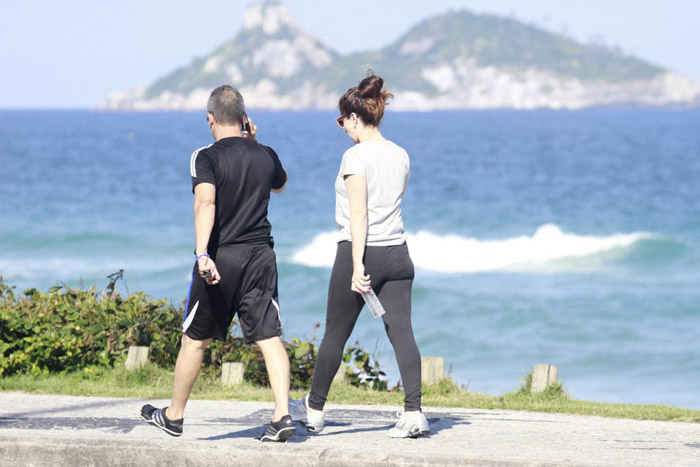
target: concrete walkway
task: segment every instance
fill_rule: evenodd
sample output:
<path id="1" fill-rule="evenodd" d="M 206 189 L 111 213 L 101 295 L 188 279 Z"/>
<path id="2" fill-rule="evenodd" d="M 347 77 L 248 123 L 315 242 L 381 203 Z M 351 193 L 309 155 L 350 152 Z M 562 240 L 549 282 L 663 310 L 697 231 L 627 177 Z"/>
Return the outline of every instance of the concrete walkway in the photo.
<path id="1" fill-rule="evenodd" d="M 192 400 L 188 406 L 183 437 L 174 438 L 140 420 L 140 408 L 146 401 L 162 407 L 167 401 L 34 395 L 0 391 L 0 466 L 83 466 L 311 466 L 364 466 L 387 465 L 416 466 L 585 466 L 630 465 L 671 467 L 700 465 L 700 424 L 623 420 L 496 410 L 430 408 L 424 410 L 433 429 L 430 435 L 417 439 L 388 439 L 387 432 L 394 422 L 396 408 L 328 405 L 326 430 L 320 434 L 309 434 L 302 427 L 286 444 L 262 443 L 254 440 L 271 417 L 272 403 Z"/>

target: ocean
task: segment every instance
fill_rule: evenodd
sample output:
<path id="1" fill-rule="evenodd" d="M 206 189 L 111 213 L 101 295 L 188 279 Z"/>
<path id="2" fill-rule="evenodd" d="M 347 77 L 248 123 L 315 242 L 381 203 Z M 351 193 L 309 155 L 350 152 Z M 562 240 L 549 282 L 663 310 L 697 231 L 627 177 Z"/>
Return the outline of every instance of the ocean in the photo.
<path id="1" fill-rule="evenodd" d="M 444 357 L 452 378 L 470 390 L 495 395 L 513 391 L 535 363 L 557 364 L 561 381 L 574 398 L 598 401 L 672 405 L 700 410 L 700 176 L 700 110 L 599 109 L 579 111 L 475 111 L 412 113 L 388 112 L 382 125 L 383 134 L 410 152 L 412 173 L 404 203 L 404 220 L 416 269 L 413 298 L 413 324 L 422 355 Z M 124 268 L 124 280 L 117 284 L 122 294 L 141 290 L 177 304 L 187 296 L 194 243 L 189 162 L 192 151 L 212 142 L 203 113 L 104 113 L 88 111 L 0 111 L 0 276 L 19 291 L 32 287 L 45 290 L 58 283 L 105 288 L 109 274 Z M 286 337 L 321 339 L 323 330 L 327 287 L 335 246 L 334 181 L 343 152 L 352 144 L 328 112 L 248 112 L 259 127 L 258 140 L 275 148 L 290 176 L 286 192 L 271 197 L 270 213 L 280 273 L 280 303 Z M 364 311 L 348 344 L 358 342 L 377 356 L 392 385 L 400 378 L 383 325 Z"/>

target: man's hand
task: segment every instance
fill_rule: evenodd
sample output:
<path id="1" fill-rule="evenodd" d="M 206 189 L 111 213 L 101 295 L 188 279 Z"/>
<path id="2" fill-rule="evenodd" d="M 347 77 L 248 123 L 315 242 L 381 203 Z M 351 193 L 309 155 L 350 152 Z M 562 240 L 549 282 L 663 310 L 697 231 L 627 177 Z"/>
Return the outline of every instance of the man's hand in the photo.
<path id="1" fill-rule="evenodd" d="M 211 258 L 205 256 L 200 258 L 197 260 L 199 273 L 202 278 L 210 285 L 218 284 L 221 278 L 219 273 L 214 262 Z"/>
<path id="2" fill-rule="evenodd" d="M 257 142 L 256 137 L 257 130 L 257 126 L 255 125 L 250 117 L 247 117 L 250 128 L 250 132 L 245 132 L 243 133 L 243 137 L 251 140 Z"/>

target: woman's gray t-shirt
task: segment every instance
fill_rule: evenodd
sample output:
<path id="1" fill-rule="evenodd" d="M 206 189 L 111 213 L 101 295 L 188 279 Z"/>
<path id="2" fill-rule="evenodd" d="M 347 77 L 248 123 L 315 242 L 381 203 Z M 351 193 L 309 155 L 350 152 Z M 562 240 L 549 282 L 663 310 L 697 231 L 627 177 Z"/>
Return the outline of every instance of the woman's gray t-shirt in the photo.
<path id="1" fill-rule="evenodd" d="M 366 246 L 381 246 L 400 245 L 407 241 L 401 214 L 402 199 L 410 174 L 409 156 L 405 150 L 391 141 L 386 140 L 359 143 L 349 149 L 344 153 L 338 175 L 335 182 L 336 200 L 336 221 L 340 229 L 340 241 L 351 241 L 349 201 L 344 177 L 348 175 L 361 175 L 367 179 L 368 231 L 366 242 Z"/>

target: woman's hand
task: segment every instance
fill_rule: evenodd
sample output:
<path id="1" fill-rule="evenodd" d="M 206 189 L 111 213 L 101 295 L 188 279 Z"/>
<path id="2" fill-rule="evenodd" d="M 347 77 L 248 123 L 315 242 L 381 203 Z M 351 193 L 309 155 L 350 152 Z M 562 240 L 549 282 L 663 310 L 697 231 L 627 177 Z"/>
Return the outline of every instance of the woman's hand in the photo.
<path id="1" fill-rule="evenodd" d="M 197 260 L 199 272 L 200 276 L 210 285 L 218 284 L 221 278 L 219 273 L 213 260 L 209 257 L 204 256 Z"/>
<path id="2" fill-rule="evenodd" d="M 370 276 L 365 274 L 364 265 L 358 265 L 353 268 L 353 273 L 351 283 L 351 290 L 358 293 L 367 293 L 369 292 L 368 288 L 370 284 Z"/>

